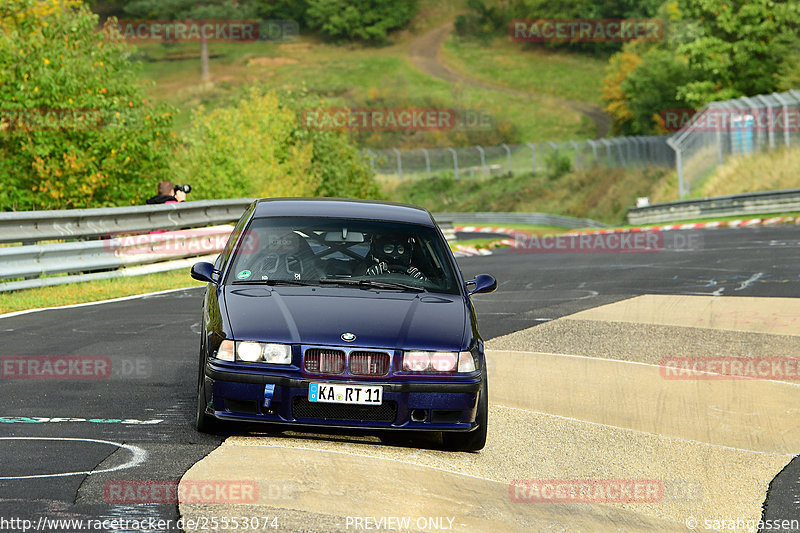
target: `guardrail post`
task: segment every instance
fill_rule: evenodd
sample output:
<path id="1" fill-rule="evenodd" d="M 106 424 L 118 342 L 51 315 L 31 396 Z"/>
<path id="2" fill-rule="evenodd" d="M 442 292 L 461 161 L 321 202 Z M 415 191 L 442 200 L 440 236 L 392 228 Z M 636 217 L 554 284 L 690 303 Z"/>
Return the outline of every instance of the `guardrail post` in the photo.
<path id="1" fill-rule="evenodd" d="M 536 156 L 536 149 L 534 144 L 530 143 L 526 143 L 527 146 L 531 149 L 532 155 L 532 173 L 536 173 L 537 169 Z"/>
<path id="2" fill-rule="evenodd" d="M 420 148 L 420 149 L 423 153 L 425 158 L 426 168 L 428 179 L 431 179 L 431 175 L 430 160 L 428 151 L 424 148 Z"/>
<path id="3" fill-rule="evenodd" d="M 488 170 L 486 166 L 485 156 L 485 152 L 484 150 L 480 145 L 476 145 L 476 149 L 478 150 L 480 154 L 481 166 L 484 176 L 488 176 Z"/>
<path id="4" fill-rule="evenodd" d="M 459 173 L 458 166 L 457 153 L 455 149 L 451 148 L 447 148 L 452 154 L 453 155 L 454 175 L 454 179 L 459 179 Z"/>
<path id="5" fill-rule="evenodd" d="M 399 175 L 399 176 L 402 180 L 403 175 L 401 158 L 401 154 L 399 150 L 395 148 L 391 149 L 395 152 L 397 160 L 397 171 Z"/>
<path id="6" fill-rule="evenodd" d="M 510 147 L 506 144 L 505 144 L 500 145 L 505 149 L 507 157 L 507 173 L 512 173 L 512 165 L 511 152 Z"/>

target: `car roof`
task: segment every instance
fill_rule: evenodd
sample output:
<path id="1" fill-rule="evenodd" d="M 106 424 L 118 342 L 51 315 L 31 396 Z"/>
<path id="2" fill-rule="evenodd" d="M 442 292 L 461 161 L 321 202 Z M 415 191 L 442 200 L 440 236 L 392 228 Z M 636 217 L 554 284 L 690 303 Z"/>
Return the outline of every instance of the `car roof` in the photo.
<path id="1" fill-rule="evenodd" d="M 297 198 L 269 198 L 256 200 L 254 218 L 278 216 L 312 216 L 338 218 L 368 219 L 412 223 L 430 226 L 435 225 L 432 215 L 424 208 L 407 204 L 369 200 L 301 197 Z"/>

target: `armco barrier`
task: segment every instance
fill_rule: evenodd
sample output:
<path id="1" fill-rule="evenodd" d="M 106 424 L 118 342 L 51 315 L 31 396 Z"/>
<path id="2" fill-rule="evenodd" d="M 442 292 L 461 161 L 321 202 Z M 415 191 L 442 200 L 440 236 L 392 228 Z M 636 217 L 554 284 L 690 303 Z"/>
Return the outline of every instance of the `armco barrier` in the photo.
<path id="1" fill-rule="evenodd" d="M 728 216 L 742 216 L 775 213 L 784 213 L 800 211 L 800 189 L 783 190 L 733 195 L 682 201 L 653 204 L 645 207 L 630 207 L 628 213 L 629 224 L 636 225 Z"/>
<path id="2" fill-rule="evenodd" d="M 213 258 L 223 247 L 232 228 L 229 224 L 236 221 L 253 199 L 184 202 L 179 204 L 74 210 L 14 212 L 0 213 L 0 243 L 23 243 L 18 245 L 0 247 L 0 280 L 14 280 L 0 283 L 0 292 L 80 281 L 127 276 L 133 272 L 144 273 L 187 267 L 189 258 Z M 433 215 L 447 239 L 454 240 L 453 221 L 463 224 L 526 224 L 572 228 L 597 228 L 605 226 L 592 220 L 533 213 L 442 213 Z M 53 278 L 53 274 L 67 274 Z"/>

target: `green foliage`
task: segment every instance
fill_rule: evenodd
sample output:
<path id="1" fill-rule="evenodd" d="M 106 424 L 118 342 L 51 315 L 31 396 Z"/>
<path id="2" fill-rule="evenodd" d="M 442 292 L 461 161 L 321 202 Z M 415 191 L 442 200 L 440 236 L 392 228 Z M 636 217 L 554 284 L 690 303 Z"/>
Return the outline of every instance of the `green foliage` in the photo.
<path id="1" fill-rule="evenodd" d="M 551 180 L 556 180 L 568 173 L 572 171 L 572 160 L 570 156 L 563 151 L 555 150 L 547 155 L 544 159 L 545 175 Z"/>
<path id="2" fill-rule="evenodd" d="M 196 20 L 209 19 L 246 18 L 253 15 L 255 11 L 248 2 L 237 2 L 233 0 L 134 0 L 125 5 L 125 12 L 129 15 L 143 19 L 179 20 L 186 19 Z"/>
<path id="3" fill-rule="evenodd" d="M 192 196 L 196 199 L 293 196 L 342 196 L 360 198 L 380 197 L 367 163 L 340 132 L 313 132 L 301 128 L 291 95 L 281 99 L 272 93 L 262 94 L 254 89 L 235 107 L 221 108 L 208 112 L 201 108 L 196 111 L 184 141 L 184 147 L 175 158 L 174 174 L 194 186 Z"/>
<path id="4" fill-rule="evenodd" d="M 678 99 L 677 90 L 690 79 L 688 68 L 683 59 L 666 50 L 652 49 L 643 56 L 640 64 L 624 80 L 621 87 L 629 100 L 629 107 L 632 113 L 632 120 L 622 132 L 626 135 L 645 135 L 661 133 L 663 129 L 663 113 L 668 110 L 675 110 L 686 106 Z"/>
<path id="5" fill-rule="evenodd" d="M 309 26 L 320 31 L 325 35 L 335 40 L 357 40 L 375 43 L 385 42 L 389 31 L 405 26 L 415 14 L 417 7 L 416 0 L 307 0 L 308 4 L 306 19 Z"/>
<path id="6" fill-rule="evenodd" d="M 782 67 L 800 42 L 800 4 L 795 0 L 731 0 L 721 3 L 717 0 L 680 0 L 680 9 L 686 19 L 699 21 L 701 32 L 700 37 L 679 47 L 677 52 L 686 56 L 693 79 L 678 91 L 680 98 L 691 107 L 699 107 L 710 101 L 772 92 L 779 87 Z"/>
<path id="7" fill-rule="evenodd" d="M 9 0 L 0 9 L 0 81 L 0 173 L 4 178 L 4 186 L 0 191 L 0 209 L 16 210 L 98 207 L 141 203 L 158 180 L 167 178 L 168 157 L 174 141 L 170 134 L 171 115 L 166 108 L 154 106 L 144 100 L 142 90 L 127 59 L 129 48 L 108 32 L 96 31 L 97 19 L 86 7 L 72 0 Z"/>

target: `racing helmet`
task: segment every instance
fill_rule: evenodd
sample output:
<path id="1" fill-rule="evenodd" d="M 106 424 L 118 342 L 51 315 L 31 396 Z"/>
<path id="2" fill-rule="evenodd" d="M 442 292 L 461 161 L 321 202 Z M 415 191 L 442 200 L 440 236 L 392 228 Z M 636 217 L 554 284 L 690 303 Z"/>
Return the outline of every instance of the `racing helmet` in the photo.
<path id="1" fill-rule="evenodd" d="M 406 235 L 392 234 L 374 235 L 371 244 L 371 254 L 379 261 L 384 261 L 389 264 L 396 265 L 400 265 L 408 267 L 411 263 L 413 252 L 413 246 L 414 240 Z"/>

